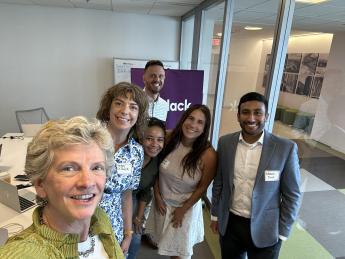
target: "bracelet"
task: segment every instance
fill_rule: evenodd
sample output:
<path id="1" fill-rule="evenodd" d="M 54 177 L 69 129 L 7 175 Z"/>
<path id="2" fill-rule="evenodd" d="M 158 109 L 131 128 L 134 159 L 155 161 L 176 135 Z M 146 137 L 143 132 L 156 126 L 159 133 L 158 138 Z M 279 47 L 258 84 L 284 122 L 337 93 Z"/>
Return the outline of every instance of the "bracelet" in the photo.
<path id="1" fill-rule="evenodd" d="M 134 232 L 131 230 L 124 230 L 124 235 L 125 237 L 129 236 L 133 236 L 132 235 Z"/>

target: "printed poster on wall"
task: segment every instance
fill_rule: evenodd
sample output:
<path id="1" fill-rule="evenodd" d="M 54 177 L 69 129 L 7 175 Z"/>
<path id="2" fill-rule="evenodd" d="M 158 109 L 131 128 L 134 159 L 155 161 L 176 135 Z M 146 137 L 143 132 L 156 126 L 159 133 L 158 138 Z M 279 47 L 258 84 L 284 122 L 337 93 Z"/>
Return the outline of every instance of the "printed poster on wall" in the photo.
<path id="1" fill-rule="evenodd" d="M 166 125 L 168 129 L 173 129 L 180 118 L 182 114 L 190 105 L 195 104 L 202 104 L 203 82 L 203 71 L 195 70 L 184 70 L 166 69 L 166 77 L 165 81 L 164 86 L 159 95 L 169 103 L 169 110 Z M 144 88 L 143 77 L 144 69 L 138 68 L 131 68 L 131 82 L 140 86 Z"/>
<path id="2" fill-rule="evenodd" d="M 322 53 L 289 53 L 286 57 L 280 91 L 295 94 L 308 96 L 309 97 L 318 99 L 320 95 L 328 58 L 328 54 Z M 269 68 L 270 67 L 266 64 L 270 64 L 271 54 L 267 54 L 264 72 L 263 83 L 263 87 L 266 87 L 267 80 L 267 76 Z"/>

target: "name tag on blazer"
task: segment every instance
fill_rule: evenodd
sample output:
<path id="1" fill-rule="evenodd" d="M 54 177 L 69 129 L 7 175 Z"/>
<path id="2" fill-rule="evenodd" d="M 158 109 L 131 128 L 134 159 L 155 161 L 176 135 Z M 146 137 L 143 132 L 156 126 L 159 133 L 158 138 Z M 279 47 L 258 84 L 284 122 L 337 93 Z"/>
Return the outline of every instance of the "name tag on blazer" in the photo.
<path id="1" fill-rule="evenodd" d="M 280 171 L 278 170 L 265 170 L 265 181 L 279 181 L 280 177 Z"/>

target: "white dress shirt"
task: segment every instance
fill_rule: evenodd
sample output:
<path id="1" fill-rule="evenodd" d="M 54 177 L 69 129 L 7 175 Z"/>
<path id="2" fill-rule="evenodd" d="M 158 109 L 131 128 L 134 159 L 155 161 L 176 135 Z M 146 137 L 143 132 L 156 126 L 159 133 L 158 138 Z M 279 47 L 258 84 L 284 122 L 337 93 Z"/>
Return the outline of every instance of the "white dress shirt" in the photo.
<path id="1" fill-rule="evenodd" d="M 234 173 L 232 199 L 230 211 L 235 214 L 247 218 L 251 218 L 251 206 L 252 194 L 256 178 L 258 166 L 259 166 L 264 136 L 264 131 L 259 139 L 255 143 L 251 144 L 247 143 L 243 138 L 242 133 L 240 134 L 235 157 Z"/>
<path id="2" fill-rule="evenodd" d="M 149 101 L 149 105 L 148 110 L 149 117 L 155 117 L 163 121 L 166 121 L 167 119 L 167 115 L 169 111 L 169 105 L 167 101 L 166 101 L 158 95 L 158 97 L 154 100 L 149 100 L 152 98 L 148 97 Z M 145 92 L 145 87 L 144 90 Z"/>

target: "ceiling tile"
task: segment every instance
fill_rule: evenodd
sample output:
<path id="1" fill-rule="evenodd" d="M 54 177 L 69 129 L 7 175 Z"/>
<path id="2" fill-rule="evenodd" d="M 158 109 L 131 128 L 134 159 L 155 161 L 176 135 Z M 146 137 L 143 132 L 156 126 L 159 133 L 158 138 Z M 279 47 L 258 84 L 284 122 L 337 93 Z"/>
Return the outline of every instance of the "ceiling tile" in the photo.
<path id="1" fill-rule="evenodd" d="M 179 5 L 164 3 L 160 3 L 154 5 L 150 12 L 150 14 L 155 15 L 175 16 L 181 16 L 193 8 L 196 5 L 187 4 L 189 5 Z"/>
<path id="2" fill-rule="evenodd" d="M 155 0 L 157 1 L 153 1 L 157 4 L 165 3 L 176 4 L 187 4 L 185 5 L 191 4 L 195 6 L 201 3 L 202 2 L 204 1 L 202 0 Z"/>
<path id="3" fill-rule="evenodd" d="M 246 10 L 249 11 L 261 12 L 276 13 L 278 12 L 279 1 L 275 0 L 269 0 L 271 1 L 266 1 L 262 3 L 256 5 L 252 7 L 247 8 Z"/>
<path id="4" fill-rule="evenodd" d="M 69 0 L 73 5 L 74 7 L 78 8 L 95 9 L 108 10 L 112 10 L 111 6 L 111 0 L 73 0 Z"/>
<path id="5" fill-rule="evenodd" d="M 31 0 L 34 4 L 44 6 L 61 7 L 73 7 L 73 5 L 70 1 L 66 0 Z"/>
<path id="6" fill-rule="evenodd" d="M 250 8 L 254 8 L 254 7 L 262 4 L 266 2 L 270 2 L 272 0 L 255 0 L 257 1 L 249 0 L 236 0 L 234 3 L 234 9 L 235 11 L 244 10 Z"/>
<path id="7" fill-rule="evenodd" d="M 204 0 L 87 0 L 0 0 L 0 3 L 10 4 L 33 5 L 73 8 L 73 7 L 80 8 L 108 10 L 119 12 L 172 16 L 181 16 L 189 11 L 202 2 Z M 333 30 L 340 30 L 345 31 L 345 0 L 333 0 L 318 4 L 310 4 L 296 3 L 293 23 L 294 29 L 305 28 L 311 29 L 314 31 L 320 28 L 329 32 Z M 273 25 L 276 20 L 277 11 L 279 0 L 236 0 L 234 4 L 235 12 L 234 19 L 234 23 L 249 24 L 247 23 L 262 25 Z M 223 4 L 219 4 L 216 8 L 212 8 L 207 11 L 208 17 L 212 16 L 212 19 L 223 21 L 224 3 Z"/>
<path id="8" fill-rule="evenodd" d="M 153 3 L 157 1 L 158 0 L 111 0 L 116 3 L 117 2 L 122 2 L 126 3 L 130 2 L 135 3 Z"/>
<path id="9" fill-rule="evenodd" d="M 33 4 L 32 1 L 28 0 L 0 0 L 0 3 L 11 4 L 29 5 L 32 5 Z"/>
<path id="10" fill-rule="evenodd" d="M 264 18 L 268 16 L 273 16 L 276 14 L 273 12 L 262 12 L 244 11 L 239 11 L 234 14 L 234 18 L 245 21 L 246 20 L 254 20 L 260 18 Z"/>
<path id="11" fill-rule="evenodd" d="M 134 3 L 128 2 L 130 3 L 117 3 L 114 5 L 113 6 L 113 11 L 120 12 L 132 13 L 143 14 L 149 14 L 152 8 L 152 3 Z"/>
<path id="12" fill-rule="evenodd" d="M 335 7 L 340 8 L 340 7 L 345 8 L 345 1 L 343 0 L 333 0 L 325 2 L 325 5 L 327 5 Z"/>
<path id="13" fill-rule="evenodd" d="M 345 9 L 341 8 L 337 8 L 329 6 L 323 5 L 310 5 L 304 8 L 298 9 L 294 11 L 294 15 L 310 17 L 318 17 L 322 15 L 323 16 L 330 16 L 333 14 L 337 14 L 343 12 L 341 13 L 345 14 Z"/>

